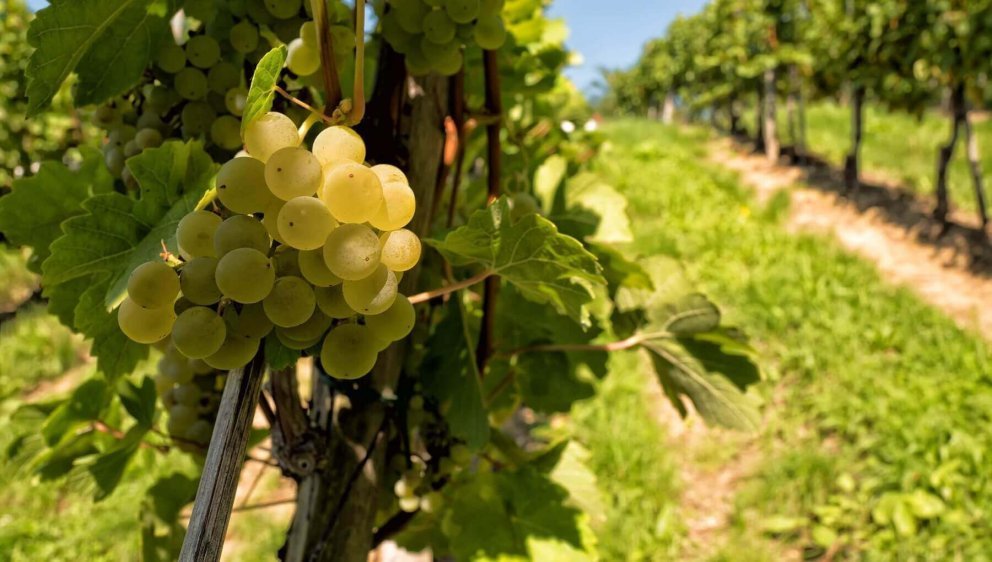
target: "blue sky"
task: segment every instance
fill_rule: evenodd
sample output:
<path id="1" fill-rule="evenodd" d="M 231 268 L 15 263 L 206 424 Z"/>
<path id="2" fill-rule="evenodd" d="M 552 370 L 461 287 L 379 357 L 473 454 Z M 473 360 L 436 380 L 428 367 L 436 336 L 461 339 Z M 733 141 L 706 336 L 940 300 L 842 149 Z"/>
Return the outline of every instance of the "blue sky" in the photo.
<path id="1" fill-rule="evenodd" d="M 599 67 L 618 67 L 630 65 L 636 60 L 644 43 L 649 39 L 661 35 L 671 20 L 679 13 L 690 14 L 699 10 L 706 0 L 554 0 L 550 10 L 551 16 L 564 17 L 571 31 L 568 46 L 584 56 L 584 65 L 569 69 L 567 74 L 586 92 L 599 75 Z M 46 4 L 45 0 L 28 0 L 28 4 L 36 9 Z"/>

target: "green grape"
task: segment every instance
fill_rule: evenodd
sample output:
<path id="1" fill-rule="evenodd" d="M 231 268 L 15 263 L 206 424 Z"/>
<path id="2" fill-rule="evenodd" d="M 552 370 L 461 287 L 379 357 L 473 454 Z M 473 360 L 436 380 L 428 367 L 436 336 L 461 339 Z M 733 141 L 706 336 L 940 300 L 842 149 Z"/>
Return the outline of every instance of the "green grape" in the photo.
<path id="1" fill-rule="evenodd" d="M 122 124 L 117 126 L 108 133 L 108 143 L 113 146 L 119 148 L 123 148 L 124 144 L 135 137 L 137 131 L 134 126 Z"/>
<path id="2" fill-rule="evenodd" d="M 226 324 L 216 312 L 209 308 L 201 306 L 197 306 L 188 309 L 178 316 L 172 330 L 172 341 L 177 350 L 187 357 L 193 359 L 202 359 L 217 352 L 224 342 L 226 333 Z"/>
<path id="3" fill-rule="evenodd" d="M 183 10 L 186 16 L 194 18 L 204 23 L 211 23 L 216 16 L 217 12 L 216 3 L 212 0 L 186 0 L 183 4 Z"/>
<path id="4" fill-rule="evenodd" d="M 216 284 L 215 277 L 218 260 L 214 257 L 198 257 L 186 262 L 180 272 L 180 285 L 183 296 L 192 303 L 200 305 L 211 305 L 219 301 L 222 295 Z"/>
<path id="5" fill-rule="evenodd" d="M 333 286 L 341 283 L 342 279 L 333 274 L 327 266 L 323 256 L 323 249 L 320 248 L 312 250 L 300 251 L 298 254 L 298 265 L 303 278 L 315 286 L 320 287 Z"/>
<path id="6" fill-rule="evenodd" d="M 366 325 L 373 336 L 384 341 L 391 342 L 403 339 L 412 331 L 416 320 L 416 313 L 408 298 L 402 295 L 397 295 L 391 306 L 381 313 L 376 315 L 366 316 Z"/>
<path id="7" fill-rule="evenodd" d="M 146 112 L 139 116 L 135 122 L 136 130 L 145 129 L 155 129 L 161 133 L 167 133 L 171 131 L 171 126 L 166 125 L 162 120 L 161 117 L 153 112 Z"/>
<path id="8" fill-rule="evenodd" d="M 316 310 L 306 322 L 294 327 L 279 329 L 289 337 L 297 341 L 309 341 L 322 336 L 328 329 L 333 321 L 320 310 Z"/>
<path id="9" fill-rule="evenodd" d="M 429 492 L 420 498 L 419 507 L 420 510 L 426 513 L 438 513 L 444 504 L 444 496 L 438 491 L 434 490 L 434 491 Z"/>
<path id="10" fill-rule="evenodd" d="M 349 380 L 359 378 L 371 371 L 375 364 L 378 354 L 378 350 L 372 337 L 365 326 L 357 324 L 346 324 L 333 328 L 326 336 L 321 347 L 320 356 L 321 365 L 327 374 L 336 378 Z"/>
<path id="11" fill-rule="evenodd" d="M 314 195 L 322 184 L 323 174 L 320 162 L 311 152 L 301 147 L 287 147 L 279 150 L 271 155 L 265 165 L 265 180 L 271 192 L 278 198 L 288 201 L 296 197 Z"/>
<path id="12" fill-rule="evenodd" d="M 227 61 L 221 61 L 211 66 L 207 75 L 208 85 L 209 89 L 214 92 L 220 94 L 225 94 L 230 89 L 239 86 L 241 81 L 241 73 L 237 66 Z"/>
<path id="13" fill-rule="evenodd" d="M 413 498 L 416 494 L 416 488 L 420 485 L 420 480 L 409 480 L 402 476 L 394 485 L 394 494 L 400 498 Z"/>
<path id="14" fill-rule="evenodd" d="M 156 57 L 156 62 L 159 68 L 165 72 L 171 74 L 177 73 L 185 68 L 186 64 L 186 56 L 182 48 L 171 41 L 163 41 L 163 45 L 159 50 Z"/>
<path id="15" fill-rule="evenodd" d="M 278 19 L 287 19 L 297 15 L 301 7 L 301 0 L 264 0 L 265 7 L 272 16 Z"/>
<path id="16" fill-rule="evenodd" d="M 252 303 L 261 301 L 272 289 L 275 279 L 275 273 L 272 263 L 266 255 L 252 248 L 239 248 L 229 252 L 218 261 L 216 272 L 216 282 L 223 295 L 235 301 L 243 303 Z"/>
<path id="17" fill-rule="evenodd" d="M 146 97 L 143 109 L 158 115 L 166 114 L 178 101 L 178 95 L 173 91 L 161 85 L 155 85 Z"/>
<path id="18" fill-rule="evenodd" d="M 380 235 L 381 248 L 380 261 L 392 271 L 406 271 L 413 268 L 419 260 L 422 249 L 420 240 L 412 231 L 401 229 L 390 232 L 385 232 Z"/>
<path id="19" fill-rule="evenodd" d="M 123 153 L 125 158 L 129 158 L 137 154 L 141 151 L 137 144 L 135 140 L 131 139 L 125 143 L 123 149 Z"/>
<path id="20" fill-rule="evenodd" d="M 393 182 L 398 182 L 409 186 L 409 180 L 400 168 L 387 164 L 379 164 L 371 167 L 371 169 L 377 176 L 380 180 L 382 184 Z"/>
<path id="21" fill-rule="evenodd" d="M 240 126 L 240 121 L 234 117 L 229 115 L 225 115 L 218 118 L 212 122 L 210 129 L 211 140 L 220 147 L 229 150 L 234 150 L 241 147 Z"/>
<path id="22" fill-rule="evenodd" d="M 108 170 L 110 171 L 113 176 L 118 177 L 120 176 L 124 169 L 125 161 L 123 150 L 116 148 L 112 148 L 104 152 L 104 160 Z"/>
<path id="23" fill-rule="evenodd" d="M 480 19 L 485 17 L 494 16 L 498 16 L 501 14 L 505 1 L 506 0 L 480 0 L 479 15 Z"/>
<path id="24" fill-rule="evenodd" d="M 366 150 L 364 142 L 361 138 L 353 129 L 343 126 L 333 126 L 325 129 L 318 134 L 313 143 L 313 154 L 324 168 L 342 162 L 349 162 L 361 164 L 365 160 Z"/>
<path id="25" fill-rule="evenodd" d="M 177 230 L 177 241 L 181 251 L 186 256 L 194 257 L 209 256 L 214 256 L 213 238 L 216 230 L 223 221 L 220 217 L 208 211 L 200 210 L 186 215 L 179 222 Z"/>
<path id="26" fill-rule="evenodd" d="M 413 217 L 416 207 L 416 201 L 414 193 L 410 187 L 404 183 L 394 182 L 382 184 L 383 192 L 383 203 L 375 214 L 370 218 L 369 223 L 377 229 L 385 231 L 397 230 L 407 225 Z"/>
<path id="27" fill-rule="evenodd" d="M 395 275 L 384 266 L 380 264 L 373 274 L 361 280 L 345 280 L 342 285 L 344 298 L 349 307 L 364 315 L 373 315 L 382 313 L 392 305 L 397 295 L 397 284 Z"/>
<path id="28" fill-rule="evenodd" d="M 207 35 L 199 35 L 190 38 L 185 47 L 185 53 L 188 60 L 192 65 L 202 69 L 207 69 L 211 67 L 219 61 L 221 53 L 220 46 L 214 38 Z"/>
<path id="29" fill-rule="evenodd" d="M 251 122 L 246 128 L 244 137 L 246 148 L 249 154 L 263 162 L 267 160 L 273 153 L 282 148 L 300 145 L 300 138 L 296 126 L 290 118 L 283 114 L 275 112 L 270 112 Z"/>
<path id="30" fill-rule="evenodd" d="M 288 276 L 277 278 L 271 292 L 262 302 L 264 310 L 269 319 L 278 327 L 292 327 L 303 323 L 313 314 L 316 304 L 313 288 L 305 281 L 298 277 Z"/>
<path id="31" fill-rule="evenodd" d="M 493 50 L 499 49 L 504 43 L 506 38 L 506 30 L 502 18 L 497 15 L 480 18 L 477 22 L 474 31 L 474 37 L 475 41 L 482 49 Z"/>
<path id="32" fill-rule="evenodd" d="M 342 285 L 337 285 L 328 287 L 316 287 L 315 290 L 316 303 L 320 311 L 331 318 L 338 319 L 344 319 L 353 317 L 357 312 L 350 308 L 344 298 Z"/>
<path id="33" fill-rule="evenodd" d="M 162 135 L 158 130 L 150 128 L 144 128 L 137 132 L 134 139 L 139 149 L 143 150 L 160 146 L 163 140 Z"/>
<path id="34" fill-rule="evenodd" d="M 406 53 L 405 62 L 408 71 L 411 75 L 420 76 L 428 74 L 431 70 L 432 65 L 423 51 L 421 47 L 422 40 L 413 40 Z"/>
<path id="35" fill-rule="evenodd" d="M 446 52 L 442 55 L 432 58 L 432 68 L 439 74 L 445 76 L 452 76 L 458 72 L 463 67 L 463 56 L 460 49 L 454 49 Z"/>
<path id="36" fill-rule="evenodd" d="M 199 387 L 196 384 L 188 383 L 187 384 L 177 385 L 172 391 L 172 396 L 174 403 L 192 407 L 196 406 L 200 398 L 202 393 Z M 219 341 L 223 342 L 223 336 Z"/>
<path id="37" fill-rule="evenodd" d="M 398 505 L 401 511 L 408 513 L 414 513 L 419 509 L 420 505 L 420 497 L 405 497 L 398 500 Z"/>
<path id="38" fill-rule="evenodd" d="M 336 52 L 342 52 L 349 53 L 354 49 L 356 45 L 354 32 L 349 27 L 341 25 L 334 25 L 330 27 L 330 32 L 333 44 Z"/>
<path id="39" fill-rule="evenodd" d="M 121 330 L 128 338 L 138 343 L 152 344 L 168 336 L 171 330 L 176 317 L 171 303 L 165 306 L 154 308 L 146 308 L 139 305 L 127 297 L 118 308 L 118 323 Z"/>
<path id="40" fill-rule="evenodd" d="M 231 114 L 239 117 L 242 115 L 247 99 L 248 91 L 245 87 L 230 88 L 225 95 L 225 107 Z"/>
<path id="41" fill-rule="evenodd" d="M 181 120 L 183 132 L 187 137 L 195 137 L 205 134 L 208 130 L 209 124 L 213 122 L 216 117 L 216 113 L 209 103 L 202 101 L 193 101 L 185 104 L 181 113 Z"/>
<path id="42" fill-rule="evenodd" d="M 192 381 L 194 377 L 194 373 L 189 363 L 188 359 L 181 355 L 170 343 L 163 357 L 158 363 L 157 367 L 161 375 L 176 384 L 185 383 Z"/>
<path id="43" fill-rule="evenodd" d="M 271 197 L 269 203 L 263 211 L 263 217 L 261 222 L 268 232 L 271 238 L 285 246 L 285 242 L 279 233 L 277 219 L 279 213 L 286 202 L 275 197 Z"/>
<path id="44" fill-rule="evenodd" d="M 276 337 L 286 348 L 300 351 L 308 349 L 318 344 L 321 340 L 321 336 L 307 340 L 298 340 L 293 338 L 287 334 L 285 329 L 280 328 L 276 330 Z"/>
<path id="45" fill-rule="evenodd" d="M 299 32 L 300 37 L 304 43 L 316 49 L 319 47 L 318 42 L 317 30 L 315 22 L 307 20 L 301 26 Z"/>
<path id="46" fill-rule="evenodd" d="M 127 189 L 131 191 L 135 191 L 138 189 L 139 185 L 129 168 L 125 164 L 125 166 L 121 173 L 121 179 Z"/>
<path id="47" fill-rule="evenodd" d="M 200 359 L 193 359 L 189 361 L 190 367 L 196 375 L 203 375 L 214 372 L 212 368 Z"/>
<path id="48" fill-rule="evenodd" d="M 259 46 L 259 33 L 257 27 L 247 20 L 244 20 L 232 26 L 229 35 L 229 40 L 235 51 L 244 54 L 254 51 Z"/>
<path id="49" fill-rule="evenodd" d="M 203 72 L 197 68 L 187 67 L 177 72 L 174 84 L 177 92 L 185 99 L 190 100 L 196 100 L 204 98 L 208 91 L 207 79 Z"/>
<path id="50" fill-rule="evenodd" d="M 344 163 L 330 169 L 321 190 L 321 198 L 334 217 L 342 223 L 363 223 L 369 221 L 382 205 L 383 195 L 382 185 L 375 173 L 363 165 L 355 163 Z"/>
<path id="51" fill-rule="evenodd" d="M 162 397 L 171 392 L 176 383 L 175 378 L 160 372 L 155 375 L 154 380 L 157 395 Z"/>
<path id="52" fill-rule="evenodd" d="M 99 107 L 94 111 L 93 118 L 94 125 L 95 124 L 102 127 L 110 127 L 117 121 L 120 116 L 116 107 L 108 104 Z"/>
<path id="53" fill-rule="evenodd" d="M 235 320 L 232 324 L 231 329 L 244 336 L 260 339 L 268 335 L 272 330 L 274 326 L 272 322 L 266 314 L 262 303 L 254 303 L 252 304 L 243 305 Z"/>
<path id="54" fill-rule="evenodd" d="M 239 368 L 249 363 L 258 351 L 260 341 L 255 338 L 248 337 L 228 330 L 223 344 L 218 351 L 203 359 L 207 364 L 216 369 L 223 370 L 229 370 Z"/>
<path id="55" fill-rule="evenodd" d="M 327 238 L 323 252 L 324 258 L 329 268 L 335 275 L 344 280 L 357 280 L 371 275 L 376 269 L 379 264 L 379 239 L 371 229 L 366 226 L 358 224 L 344 224 L 333 230 Z"/>
<path id="56" fill-rule="evenodd" d="M 476 19 L 479 13 L 480 5 L 479 0 L 445 0 L 445 10 L 452 20 L 457 23 L 468 23 Z"/>
<path id="57" fill-rule="evenodd" d="M 140 265 L 131 272 L 127 285 L 128 296 L 137 304 L 146 308 L 156 308 L 174 304 L 180 289 L 179 279 L 174 270 L 163 261 L 150 261 Z"/>
<path id="58" fill-rule="evenodd" d="M 444 0 L 423 0 L 427 5 L 434 9 L 439 9 L 443 8 L 444 4 Z"/>
<path id="59" fill-rule="evenodd" d="M 405 54 L 409 51 L 409 46 L 416 36 L 408 32 L 400 25 L 395 11 L 390 11 L 382 17 L 382 35 L 395 50 L 401 54 Z"/>
<path id="60" fill-rule="evenodd" d="M 300 251 L 285 245 L 278 247 L 273 257 L 273 262 L 276 268 L 276 272 L 277 276 L 289 276 L 302 277 L 302 273 L 299 267 L 299 257 Z"/>
<path id="61" fill-rule="evenodd" d="M 419 34 L 423 32 L 423 25 L 424 19 L 431 8 L 420 0 L 403 0 L 397 1 L 393 0 L 392 4 L 399 24 L 406 32 L 413 34 Z"/>
<path id="62" fill-rule="evenodd" d="M 217 175 L 216 182 L 218 196 L 222 204 L 232 211 L 237 213 L 248 214 L 262 211 L 267 207 L 272 198 L 265 182 L 264 171 L 264 164 L 256 159 L 248 157 L 237 157 L 223 164 Z"/>
<path id="63" fill-rule="evenodd" d="M 300 38 L 296 38 L 289 42 L 286 63 L 286 67 L 291 71 L 299 76 L 307 76 L 316 72 L 320 67 L 320 57 L 318 49 L 315 45 L 307 44 Z"/>
<path id="64" fill-rule="evenodd" d="M 172 435 L 183 435 L 190 426 L 198 419 L 198 415 L 195 409 L 185 405 L 177 404 L 169 409 L 169 419 L 167 425 L 168 432 Z"/>
<path id="65" fill-rule="evenodd" d="M 213 430 L 213 426 L 210 422 L 201 419 L 195 422 L 186 430 L 185 437 L 190 441 L 204 445 L 208 445 L 212 437 Z"/>
<path id="66" fill-rule="evenodd" d="M 180 298 L 175 301 L 173 305 L 173 309 L 176 315 L 180 314 L 189 308 L 195 306 L 195 304 L 184 296 L 180 296 Z M 204 258 L 207 259 L 213 259 L 211 258 Z"/>
<path id="67" fill-rule="evenodd" d="M 447 14 L 442 10 L 434 10 L 427 14 L 423 22 L 423 31 L 426 38 L 430 41 L 439 44 L 447 43 L 455 38 L 456 25 Z"/>
<path id="68" fill-rule="evenodd" d="M 318 199 L 314 197 L 303 196 L 294 198 L 286 203 L 279 212 L 277 219 L 277 226 L 280 234 L 287 245 L 302 250 L 311 250 L 319 248 L 323 245 L 328 236 L 338 225 L 325 205 Z"/>
<path id="69" fill-rule="evenodd" d="M 223 221 L 214 233 L 214 250 L 217 258 L 221 258 L 229 252 L 239 248 L 252 248 L 264 254 L 268 252 L 271 242 L 265 227 L 256 219 L 248 215 L 234 215 Z"/>

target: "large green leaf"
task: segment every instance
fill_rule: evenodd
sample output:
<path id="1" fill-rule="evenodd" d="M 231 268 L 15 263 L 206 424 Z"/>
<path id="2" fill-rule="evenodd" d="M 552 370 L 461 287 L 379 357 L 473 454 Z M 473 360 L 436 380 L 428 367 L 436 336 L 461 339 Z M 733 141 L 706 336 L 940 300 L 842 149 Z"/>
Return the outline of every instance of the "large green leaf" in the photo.
<path id="1" fill-rule="evenodd" d="M 153 380 L 149 377 L 143 377 L 140 386 L 127 380 L 122 381 L 118 386 L 118 395 L 122 404 L 127 411 L 137 422 L 141 426 L 150 428 L 155 421 L 157 394 Z"/>
<path id="2" fill-rule="evenodd" d="M 539 199 L 544 210 L 548 212 L 553 209 L 559 187 L 565 175 L 567 168 L 567 160 L 563 157 L 559 155 L 552 155 L 545 160 L 537 169 L 534 175 L 534 192 Z"/>
<path id="3" fill-rule="evenodd" d="M 114 491 L 121 480 L 128 465 L 138 450 L 142 440 L 148 429 L 140 426 L 135 426 L 125 434 L 123 438 L 111 449 L 95 458 L 86 468 L 96 484 L 96 489 L 94 493 L 94 500 L 99 501 L 106 498 Z"/>
<path id="4" fill-rule="evenodd" d="M 241 127 L 242 135 L 248 125 L 266 113 L 271 109 L 275 93 L 275 87 L 286 59 L 287 49 L 284 45 L 271 49 L 259 62 L 254 71 L 242 116 Z"/>
<path id="5" fill-rule="evenodd" d="M 438 249 L 453 265 L 480 265 L 495 272 L 517 288 L 526 298 L 551 305 L 559 312 L 586 324 L 590 315 L 585 307 L 593 298 L 593 285 L 605 285 L 597 259 L 575 239 L 559 233 L 554 223 L 536 214 L 527 215 L 513 223 L 507 198 L 501 198 L 487 208 L 474 212 L 467 225 L 450 232 L 443 241 L 433 240 L 425 241 Z"/>
<path id="6" fill-rule="evenodd" d="M 595 388 L 589 382 L 578 377 L 576 369 L 572 368 L 565 353 L 560 352 L 526 353 L 520 356 L 513 367 L 516 371 L 515 379 L 521 398 L 526 405 L 537 411 L 548 413 L 569 411 L 573 403 L 579 400 L 591 397 L 595 394 Z"/>
<path id="7" fill-rule="evenodd" d="M 565 208 L 563 212 L 555 213 L 551 218 L 563 232 L 586 241 L 611 244 L 616 243 L 627 243 L 633 241 L 633 235 L 627 211 L 627 199 L 613 187 L 605 182 L 598 175 L 586 172 L 570 178 L 565 185 Z"/>
<path id="8" fill-rule="evenodd" d="M 138 82 L 168 30 L 168 6 L 163 0 L 74 0 L 54 2 L 38 12 L 28 31 L 28 41 L 35 49 L 30 58 L 26 72 L 29 115 L 36 113 L 48 105 L 63 82 L 75 71 L 79 78 L 76 88 L 76 102 L 81 105 L 96 103 L 123 92 Z"/>
<path id="9" fill-rule="evenodd" d="M 96 420 L 112 396 L 106 383 L 98 378 L 92 378 L 79 385 L 69 397 L 49 414 L 41 428 L 41 432 L 47 444 L 51 446 L 59 442 L 79 424 Z"/>

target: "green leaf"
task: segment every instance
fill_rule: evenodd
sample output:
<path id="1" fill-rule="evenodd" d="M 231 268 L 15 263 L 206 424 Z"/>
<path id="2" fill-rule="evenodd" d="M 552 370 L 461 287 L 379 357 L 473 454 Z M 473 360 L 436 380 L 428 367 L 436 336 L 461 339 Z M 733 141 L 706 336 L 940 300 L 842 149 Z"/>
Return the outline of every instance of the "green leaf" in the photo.
<path id="1" fill-rule="evenodd" d="M 132 372 L 139 362 L 148 356 L 148 346 L 133 341 L 126 337 L 119 328 L 117 320 L 118 310 L 108 311 L 103 300 L 110 282 L 104 275 L 95 275 L 85 278 L 90 281 L 90 285 L 78 298 L 78 302 L 74 310 L 74 324 L 77 330 L 93 341 L 89 353 L 97 358 L 97 368 L 110 380 L 114 380 L 118 377 Z"/>
<path id="2" fill-rule="evenodd" d="M 551 218 L 562 231 L 582 240 L 610 244 L 633 242 L 633 235 L 627 211 L 627 199 L 613 187 L 603 181 L 598 175 L 591 173 L 583 173 L 568 179 L 565 190 L 565 210 L 561 213 L 556 213 Z"/>
<path id="3" fill-rule="evenodd" d="M 78 170 L 72 170 L 60 162 L 50 161 L 43 162 L 35 175 L 13 181 L 13 191 L 0 199 L 0 229 L 12 244 L 32 247 L 31 268 L 39 272 L 42 262 L 50 255 L 49 245 L 62 234 L 61 225 L 66 219 L 84 213 L 82 202 L 95 194 L 112 192 L 113 188 L 113 179 L 108 172 L 102 155 L 98 150 L 88 147 L 80 147 L 83 159 Z"/>
<path id="4" fill-rule="evenodd" d="M 154 383 L 150 377 L 143 377 L 140 387 L 127 379 L 118 384 L 118 395 L 126 411 L 143 427 L 150 428 L 154 422 L 156 411 L 156 400 L 157 396 Z"/>
<path id="5" fill-rule="evenodd" d="M 102 380 L 97 378 L 91 378 L 81 384 L 73 392 L 68 399 L 52 411 L 41 428 L 41 432 L 46 441 L 50 446 L 62 440 L 64 436 L 80 423 L 92 421 L 98 419 L 101 412 L 108 403 L 111 395 L 106 383 Z"/>
<path id="6" fill-rule="evenodd" d="M 558 461 L 549 474 L 551 480 L 567 490 L 570 498 L 567 503 L 576 507 L 590 516 L 593 521 L 598 522 L 605 521 L 606 513 L 605 501 L 598 486 L 596 474 L 589 468 L 588 463 L 591 454 L 587 449 L 573 439 L 566 444 Z"/>
<path id="7" fill-rule="evenodd" d="M 76 87 L 76 100 L 79 105 L 96 103 L 123 92 L 138 82 L 162 39 L 168 32 L 167 13 L 162 3 L 152 0 L 74 0 L 55 2 L 39 11 L 28 32 L 28 42 L 35 47 L 26 70 L 29 115 L 36 113 L 48 105 L 63 82 L 75 71 L 79 77 Z"/>
<path id="8" fill-rule="evenodd" d="M 565 175 L 567 168 L 567 160 L 563 157 L 559 155 L 552 155 L 545 160 L 537 169 L 534 175 L 534 192 L 541 202 L 542 208 L 547 211 L 553 209 L 558 189 Z"/>
<path id="9" fill-rule="evenodd" d="M 578 378 L 565 353 L 557 352 L 537 352 L 521 354 L 514 366 L 517 374 L 515 378 L 521 397 L 526 405 L 537 411 L 547 413 L 568 412 L 574 402 L 593 396 L 596 389 L 588 382 Z"/>
<path id="10" fill-rule="evenodd" d="M 513 285 L 527 298 L 536 302 L 550 304 L 561 314 L 565 314 L 584 324 L 588 324 L 589 314 L 585 305 L 593 299 L 592 285 L 606 285 L 595 257 L 573 238 L 559 233 L 554 223 L 536 214 L 526 215 L 515 223 L 511 220 L 508 200 L 504 197 L 472 215 L 468 224 L 449 233 L 443 241 L 425 240 L 440 251 L 453 265 L 480 265 L 491 270 Z"/>
<path id="11" fill-rule="evenodd" d="M 275 87 L 286 60 L 287 49 L 284 45 L 272 49 L 262 57 L 256 66 L 250 85 L 248 94 L 242 116 L 241 127 L 242 137 L 248 125 L 266 113 L 270 111 L 275 93 Z"/>
<path id="12" fill-rule="evenodd" d="M 148 500 L 152 507 L 155 515 L 163 522 L 170 523 L 176 521 L 183 507 L 193 501 L 198 485 L 198 480 L 180 473 L 173 473 L 160 479 L 148 489 Z"/>
<path id="13" fill-rule="evenodd" d="M 651 322 L 649 329 L 656 329 L 677 335 L 689 335 L 716 330 L 720 324 L 720 310 L 706 296 L 699 293 L 693 293 L 684 296 L 673 302 L 662 305 L 648 312 Z"/>
<path id="14" fill-rule="evenodd" d="M 115 447 L 97 457 L 87 468 L 87 472 L 91 475 L 97 486 L 94 496 L 94 501 L 99 501 L 109 496 L 118 485 L 130 461 L 138 450 L 142 439 L 147 431 L 147 428 L 136 426 L 131 429 Z"/>
<path id="15" fill-rule="evenodd" d="M 300 351 L 290 349 L 285 346 L 275 337 L 269 337 L 264 339 L 264 358 L 272 370 L 279 370 L 287 368 L 295 364 L 301 355 Z"/>
<path id="16" fill-rule="evenodd" d="M 95 436 L 93 432 L 75 435 L 52 448 L 45 451 L 36 461 L 37 467 L 36 471 L 42 480 L 52 480 L 63 477 L 70 472 L 80 458 L 92 455 L 99 452 L 95 445 Z"/>

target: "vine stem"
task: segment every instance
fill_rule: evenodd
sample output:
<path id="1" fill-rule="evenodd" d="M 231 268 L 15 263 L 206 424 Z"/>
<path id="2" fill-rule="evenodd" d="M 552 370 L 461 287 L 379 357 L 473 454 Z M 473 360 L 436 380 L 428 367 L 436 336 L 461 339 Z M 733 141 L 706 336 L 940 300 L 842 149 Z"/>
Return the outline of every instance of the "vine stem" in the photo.
<path id="1" fill-rule="evenodd" d="M 496 272 L 487 269 L 464 280 L 436 289 L 412 295 L 408 298 L 411 304 L 417 304 L 441 297 L 476 284 L 491 277 Z"/>
<path id="2" fill-rule="evenodd" d="M 364 32 L 365 22 L 365 0 L 356 0 L 355 7 L 355 38 L 356 42 L 355 65 L 352 100 L 352 109 L 349 111 L 347 121 L 350 127 L 360 123 L 365 113 L 364 72 L 365 48 L 365 36 Z"/>
<path id="3" fill-rule="evenodd" d="M 658 334 L 641 334 L 639 333 L 624 339 L 603 344 L 541 344 L 524 347 L 509 351 L 505 355 L 509 357 L 517 356 L 525 353 L 536 352 L 564 352 L 587 351 L 597 351 L 610 352 L 626 350 L 636 346 L 642 343 L 647 339 L 651 337 L 658 337 Z"/>
<path id="4" fill-rule="evenodd" d="M 495 308 L 499 286 L 497 278 L 486 278 L 483 294 L 483 313 L 478 343 L 476 351 L 476 362 L 479 375 L 484 376 L 486 366 L 494 348 L 494 338 Z M 488 203 L 492 203 L 500 196 L 501 164 L 501 144 L 500 139 L 501 123 L 499 118 L 486 125 L 488 166 L 487 171 Z M 485 107 L 488 114 L 496 116 L 502 116 L 501 90 L 498 61 L 498 51 L 485 49 L 483 56 L 485 83 Z"/>
<path id="5" fill-rule="evenodd" d="M 332 112 L 338 105 L 343 97 L 337 71 L 327 11 L 327 4 L 325 0 L 311 0 L 312 11 L 317 29 L 322 75 L 325 93 L 324 112 Z"/>

